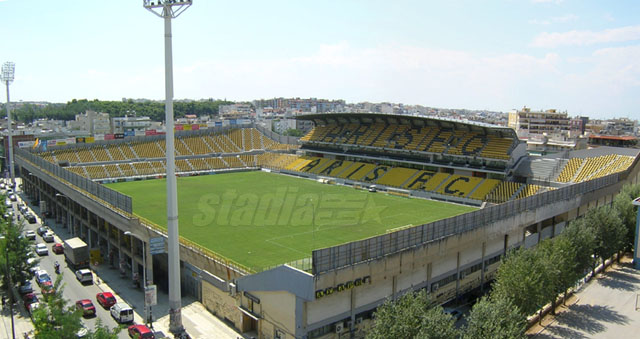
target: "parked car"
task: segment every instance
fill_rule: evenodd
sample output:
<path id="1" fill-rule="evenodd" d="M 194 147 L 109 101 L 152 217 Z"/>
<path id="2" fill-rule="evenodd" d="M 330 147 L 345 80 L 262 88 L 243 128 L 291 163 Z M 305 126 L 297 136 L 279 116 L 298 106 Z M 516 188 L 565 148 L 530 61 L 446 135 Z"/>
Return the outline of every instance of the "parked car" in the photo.
<path id="1" fill-rule="evenodd" d="M 37 303 L 39 301 L 37 297 L 34 293 L 29 293 L 23 296 L 24 307 L 28 309 L 29 307 L 28 305 L 33 303 Z"/>
<path id="2" fill-rule="evenodd" d="M 33 289 L 31 281 L 27 280 L 25 280 L 21 285 L 19 288 L 19 293 L 22 295 L 30 293 L 33 293 Z"/>
<path id="3" fill-rule="evenodd" d="M 11 195 L 10 193 L 8 197 L 12 202 L 16 202 L 17 200 L 17 198 L 15 194 L 11 193 Z"/>
<path id="4" fill-rule="evenodd" d="M 115 304 L 116 305 L 111 306 L 110 311 L 111 316 L 119 323 L 128 323 L 133 322 L 134 319 L 133 310 L 130 306 L 125 303 L 120 302 Z"/>
<path id="5" fill-rule="evenodd" d="M 30 224 L 37 223 L 37 219 L 35 215 L 31 213 L 27 212 L 29 213 L 25 214 L 25 218 Z"/>
<path id="6" fill-rule="evenodd" d="M 62 243 L 57 243 L 52 246 L 52 252 L 54 252 L 56 254 L 63 254 L 64 252 L 64 247 Z"/>
<path id="7" fill-rule="evenodd" d="M 85 326 L 85 325 L 81 323 L 81 327 L 80 328 L 76 333 L 76 338 L 83 338 L 87 336 L 88 334 L 88 330 Z"/>
<path id="8" fill-rule="evenodd" d="M 53 232 L 49 231 L 46 231 L 42 236 L 42 237 L 44 241 L 49 243 L 54 242 L 54 236 Z"/>
<path id="9" fill-rule="evenodd" d="M 83 312 L 83 316 L 87 317 L 88 316 L 92 316 L 96 314 L 96 311 L 95 307 L 91 301 L 91 300 L 87 299 L 84 299 L 76 301 L 76 308 L 81 311 Z"/>
<path id="10" fill-rule="evenodd" d="M 30 240 L 36 240 L 36 234 L 33 230 L 29 230 L 25 232 L 25 237 Z"/>
<path id="11" fill-rule="evenodd" d="M 48 250 L 45 244 L 39 243 L 40 244 L 36 244 L 35 249 L 36 254 L 37 254 L 40 256 L 48 255 Z"/>
<path id="12" fill-rule="evenodd" d="M 155 339 L 154 333 L 145 325 L 139 324 L 137 325 L 130 325 L 128 328 L 128 333 L 130 337 L 130 338 L 149 339 Z"/>
<path id="13" fill-rule="evenodd" d="M 89 284 L 93 283 L 93 277 L 92 272 L 88 269 L 82 269 L 75 271 L 76 279 L 80 282 L 84 284 L 85 283 L 89 283 Z"/>
<path id="14" fill-rule="evenodd" d="M 42 284 L 48 281 L 51 282 L 51 279 L 46 270 L 40 270 L 36 272 L 35 277 L 36 281 L 39 286 L 42 286 Z"/>
<path id="15" fill-rule="evenodd" d="M 36 233 L 37 231 L 37 234 L 41 236 L 48 231 L 49 231 L 49 228 L 45 226 L 40 226 L 42 227 L 38 227 Z"/>
<path id="16" fill-rule="evenodd" d="M 96 298 L 97 302 L 104 308 L 107 309 L 116 304 L 116 299 L 111 292 L 104 292 L 96 294 Z"/>
<path id="17" fill-rule="evenodd" d="M 41 286 L 41 292 L 43 296 L 46 296 L 51 295 L 55 293 L 55 290 L 52 282 L 50 281 L 46 281 L 48 282 L 43 282 Z"/>

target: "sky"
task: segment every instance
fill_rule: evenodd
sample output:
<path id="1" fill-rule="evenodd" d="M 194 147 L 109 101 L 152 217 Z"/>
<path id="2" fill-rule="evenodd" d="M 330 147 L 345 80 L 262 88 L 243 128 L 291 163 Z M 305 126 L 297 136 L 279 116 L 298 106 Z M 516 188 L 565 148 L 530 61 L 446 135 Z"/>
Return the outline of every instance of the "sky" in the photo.
<path id="1" fill-rule="evenodd" d="M 193 5 L 172 22 L 174 79 L 174 98 L 179 99 L 213 98 L 239 101 L 278 97 L 343 99 L 349 102 L 389 102 L 445 108 L 485 109 L 505 112 L 515 108 L 554 109 L 593 118 L 627 117 L 640 120 L 640 0 L 468 0 L 433 1 L 429 0 L 336 0 L 312 1 L 290 0 L 243 0 L 229 1 L 193 0 Z M 0 0 L 0 62 L 13 61 L 16 65 L 15 81 L 11 86 L 11 100 L 65 102 L 75 99 L 120 100 L 124 98 L 164 99 L 164 43 L 163 20 L 143 8 L 141 0 L 77 0 L 55 1 L 33 0 Z"/>

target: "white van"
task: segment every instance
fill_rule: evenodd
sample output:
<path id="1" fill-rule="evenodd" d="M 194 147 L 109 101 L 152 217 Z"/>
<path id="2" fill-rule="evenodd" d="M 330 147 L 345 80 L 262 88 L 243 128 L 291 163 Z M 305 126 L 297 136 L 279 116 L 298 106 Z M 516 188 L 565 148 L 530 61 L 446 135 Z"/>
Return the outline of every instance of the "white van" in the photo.
<path id="1" fill-rule="evenodd" d="M 119 323 L 131 323 L 134 319 L 134 315 L 133 310 L 130 306 L 125 303 L 117 303 L 110 308 L 110 312 L 112 317 Z"/>

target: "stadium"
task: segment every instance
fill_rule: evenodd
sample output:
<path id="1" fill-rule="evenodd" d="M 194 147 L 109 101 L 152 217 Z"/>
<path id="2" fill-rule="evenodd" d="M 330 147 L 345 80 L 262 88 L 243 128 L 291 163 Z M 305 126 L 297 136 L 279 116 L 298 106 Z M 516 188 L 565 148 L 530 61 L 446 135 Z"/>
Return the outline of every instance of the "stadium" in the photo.
<path id="1" fill-rule="evenodd" d="M 539 157 L 528 157 L 525 145 L 510 128 L 462 121 L 388 114 L 325 113 L 297 116 L 316 126 L 300 140 L 279 135 L 250 123 L 239 122 L 207 129 L 176 131 L 182 292 L 195 296 L 212 312 L 243 332 L 255 333 L 261 338 L 329 338 L 362 337 L 371 325 L 371 317 L 377 305 L 412 290 L 425 289 L 441 304 L 490 283 L 503 254 L 512 247 L 530 247 L 561 232 L 566 223 L 584 214 L 589 208 L 610 203 L 624 184 L 639 182 L 638 149 L 603 147 Z M 165 155 L 164 135 L 120 136 L 103 140 L 52 142 L 46 148 L 16 149 L 15 159 L 27 196 L 90 244 L 94 261 L 127 266 L 130 276 L 142 270 L 142 250 L 153 259 L 147 262 L 148 276 L 162 289 L 166 289 L 167 253 L 151 254 L 148 240 L 166 236 Z M 123 234 L 129 230 L 145 241 Z"/>

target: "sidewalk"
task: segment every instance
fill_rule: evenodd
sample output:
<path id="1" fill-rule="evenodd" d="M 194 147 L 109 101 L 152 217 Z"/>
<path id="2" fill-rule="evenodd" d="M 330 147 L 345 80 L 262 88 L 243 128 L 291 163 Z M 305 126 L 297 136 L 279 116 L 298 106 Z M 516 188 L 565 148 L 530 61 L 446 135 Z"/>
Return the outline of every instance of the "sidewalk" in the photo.
<path id="1" fill-rule="evenodd" d="M 640 320 L 638 316 L 640 309 L 638 302 L 640 298 L 640 271 L 632 267 L 631 257 L 623 257 L 620 263 L 613 263 L 586 284 L 573 296 L 567 301 L 566 305 L 559 305 L 556 310 L 557 315 L 546 315 L 540 323 L 530 328 L 527 332 L 530 338 L 548 339 L 565 338 L 637 338 L 640 331 Z"/>
<path id="2" fill-rule="evenodd" d="M 212 314 L 199 302 L 190 296 L 182 296 L 182 315 L 183 325 L 188 334 L 193 338 L 228 338 L 235 339 L 242 336 Z M 118 270 L 107 265 L 102 265 L 91 268 L 99 277 L 100 281 L 95 283 L 101 290 L 112 292 L 118 300 L 125 300 L 134 310 L 136 323 L 144 323 L 144 294 L 142 288 L 133 288 L 130 276 L 121 278 Z M 162 338 L 162 335 L 170 337 L 169 324 L 169 305 L 168 294 L 158 290 L 157 300 L 158 304 L 152 307 L 153 327 L 156 332 L 156 338 Z"/>
<path id="3" fill-rule="evenodd" d="M 17 301 L 14 307 L 14 316 L 15 338 L 24 338 L 24 333 L 28 332 L 30 336 L 33 336 L 33 332 L 34 328 L 30 318 L 20 301 Z M 2 321 L 0 321 L 0 337 L 7 338 L 12 338 L 11 314 L 8 300 L 7 303 L 2 309 L 0 313 L 2 317 Z"/>

